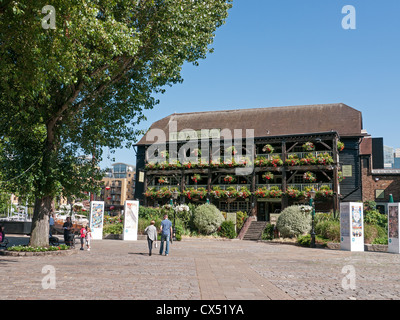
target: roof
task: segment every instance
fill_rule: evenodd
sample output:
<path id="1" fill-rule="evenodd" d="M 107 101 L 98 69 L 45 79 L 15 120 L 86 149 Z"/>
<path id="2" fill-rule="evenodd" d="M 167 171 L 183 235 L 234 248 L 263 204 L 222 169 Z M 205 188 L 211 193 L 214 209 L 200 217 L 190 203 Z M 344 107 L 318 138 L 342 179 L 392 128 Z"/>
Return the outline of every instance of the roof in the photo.
<path id="1" fill-rule="evenodd" d="M 246 129 L 254 129 L 254 137 L 259 137 L 302 134 L 335 131 L 342 137 L 361 136 L 362 124 L 362 116 L 361 112 L 342 103 L 331 104 L 309 105 L 278 107 L 259 108 L 216 111 L 181 113 L 175 113 L 168 116 L 153 123 L 149 129 L 161 129 L 166 135 L 167 142 L 170 140 L 168 132 L 178 132 L 189 129 L 197 131 L 203 129 L 228 129 L 232 131 L 233 136 L 233 129 L 237 129 L 241 130 L 243 139 L 246 137 Z M 148 137 L 148 131 L 136 145 L 151 144 L 155 141 Z"/>

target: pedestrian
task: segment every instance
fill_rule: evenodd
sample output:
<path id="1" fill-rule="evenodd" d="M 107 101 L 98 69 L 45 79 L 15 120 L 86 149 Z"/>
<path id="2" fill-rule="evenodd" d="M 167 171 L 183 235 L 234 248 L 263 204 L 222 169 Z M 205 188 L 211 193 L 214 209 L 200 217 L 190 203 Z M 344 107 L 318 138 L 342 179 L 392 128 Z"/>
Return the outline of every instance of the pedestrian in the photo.
<path id="1" fill-rule="evenodd" d="M 168 216 L 166 213 L 164 216 L 164 220 L 161 223 L 161 228 L 160 226 L 161 234 L 160 254 L 161 255 L 162 255 L 164 247 L 164 241 L 166 241 L 166 245 L 165 254 L 167 257 L 169 253 L 169 244 L 170 238 L 172 234 L 172 223 L 169 219 L 168 221 Z"/>
<path id="2" fill-rule="evenodd" d="M 147 234 L 147 238 L 149 251 L 149 256 L 153 255 L 152 254 L 153 241 L 155 241 L 155 245 L 157 248 L 157 230 L 155 226 L 155 222 L 153 219 L 150 223 L 150 224 L 147 228 L 146 226 L 145 233 Z"/>
<path id="3" fill-rule="evenodd" d="M 87 226 L 86 227 L 82 226 L 80 230 L 80 236 L 81 246 L 80 250 L 84 250 L 84 246 L 86 237 L 87 229 L 86 230 Z"/>
<path id="4" fill-rule="evenodd" d="M 53 230 L 55 222 L 54 217 L 54 213 L 52 213 L 51 215 L 50 213 L 49 222 L 49 237 L 52 237 Z"/>
<path id="5" fill-rule="evenodd" d="M 87 251 L 90 251 L 90 244 L 92 237 L 91 230 L 90 228 L 86 226 L 86 239 Z"/>
<path id="6" fill-rule="evenodd" d="M 70 233 L 73 229 L 73 227 L 70 216 L 69 218 L 68 216 L 66 219 L 66 221 L 63 225 L 64 235 L 64 241 L 66 245 L 71 246 L 72 246 L 73 242 L 72 244 L 73 240 L 72 241 Z"/>

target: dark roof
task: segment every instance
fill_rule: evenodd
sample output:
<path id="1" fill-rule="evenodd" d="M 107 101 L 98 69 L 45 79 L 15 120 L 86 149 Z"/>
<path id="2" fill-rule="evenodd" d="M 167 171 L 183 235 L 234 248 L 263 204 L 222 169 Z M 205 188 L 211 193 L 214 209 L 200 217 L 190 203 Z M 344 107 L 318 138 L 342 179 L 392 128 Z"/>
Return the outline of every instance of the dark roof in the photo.
<path id="1" fill-rule="evenodd" d="M 336 131 L 342 137 L 357 136 L 361 136 L 362 124 L 362 116 L 361 112 L 342 103 L 330 104 L 277 107 L 245 109 L 200 112 L 180 113 L 175 113 L 168 116 L 155 122 L 151 125 L 150 129 L 160 129 L 164 131 L 168 142 L 169 138 L 169 125 L 171 121 L 176 121 L 177 129 L 172 131 L 181 131 L 185 129 L 197 130 L 206 129 L 242 129 L 242 137 L 246 137 L 246 129 L 254 129 L 254 137 L 304 134 L 311 133 Z M 136 144 L 141 145 L 154 143 L 154 140 L 147 140 L 146 135 Z"/>

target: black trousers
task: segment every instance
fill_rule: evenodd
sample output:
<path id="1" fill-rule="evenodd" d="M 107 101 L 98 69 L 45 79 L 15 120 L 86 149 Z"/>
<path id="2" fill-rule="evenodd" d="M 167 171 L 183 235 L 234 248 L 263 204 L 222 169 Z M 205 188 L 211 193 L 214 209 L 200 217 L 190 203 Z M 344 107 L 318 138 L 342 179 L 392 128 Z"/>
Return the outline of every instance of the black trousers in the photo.
<path id="1" fill-rule="evenodd" d="M 149 254 L 153 253 L 152 252 L 153 242 L 153 240 L 152 240 L 148 238 L 147 238 L 149 250 Z"/>

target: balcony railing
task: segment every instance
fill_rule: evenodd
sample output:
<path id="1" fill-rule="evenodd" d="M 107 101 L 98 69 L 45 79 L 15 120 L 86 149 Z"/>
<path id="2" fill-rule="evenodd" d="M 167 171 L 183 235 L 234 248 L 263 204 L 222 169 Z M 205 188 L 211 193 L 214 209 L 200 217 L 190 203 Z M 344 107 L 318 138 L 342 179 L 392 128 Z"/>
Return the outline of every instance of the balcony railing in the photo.
<path id="1" fill-rule="evenodd" d="M 304 191 L 308 188 L 312 188 L 317 191 L 323 186 L 328 186 L 332 190 L 332 183 L 306 183 L 304 184 L 287 184 L 287 188 L 291 188 L 290 187 L 298 189 L 300 191 Z M 218 187 L 223 190 L 225 190 L 233 186 L 236 190 L 240 190 L 241 187 L 247 187 L 250 191 L 251 185 L 249 184 L 232 184 L 228 185 L 222 184 L 224 185 L 215 184 L 210 187 Z M 266 187 L 269 191 L 273 187 L 277 187 L 280 189 L 282 188 L 282 184 L 256 184 L 255 189 Z M 162 186 L 158 185 L 159 186 L 148 186 L 155 189 L 156 191 L 166 187 L 169 189 L 180 187 L 175 185 L 166 185 Z M 207 185 L 189 185 L 185 188 L 192 188 L 196 190 L 200 188 L 204 188 L 207 189 Z"/>

